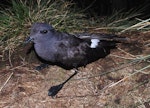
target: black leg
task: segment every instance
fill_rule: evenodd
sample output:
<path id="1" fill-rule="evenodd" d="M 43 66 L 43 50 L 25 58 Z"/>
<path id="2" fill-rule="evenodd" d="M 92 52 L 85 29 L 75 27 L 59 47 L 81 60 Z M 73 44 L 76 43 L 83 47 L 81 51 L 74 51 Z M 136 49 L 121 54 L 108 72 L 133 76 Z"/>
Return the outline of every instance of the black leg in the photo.
<path id="1" fill-rule="evenodd" d="M 73 74 L 66 80 L 62 83 L 58 85 L 54 86 L 51 87 L 48 91 L 48 96 L 51 96 L 53 98 L 62 88 L 65 84 L 66 83 L 74 76 L 79 72 L 76 70 L 75 70 L 74 74 Z"/>
<path id="2" fill-rule="evenodd" d="M 36 67 L 36 70 L 40 71 L 41 70 L 48 67 L 49 65 L 50 64 L 46 64 L 44 63 Z"/>

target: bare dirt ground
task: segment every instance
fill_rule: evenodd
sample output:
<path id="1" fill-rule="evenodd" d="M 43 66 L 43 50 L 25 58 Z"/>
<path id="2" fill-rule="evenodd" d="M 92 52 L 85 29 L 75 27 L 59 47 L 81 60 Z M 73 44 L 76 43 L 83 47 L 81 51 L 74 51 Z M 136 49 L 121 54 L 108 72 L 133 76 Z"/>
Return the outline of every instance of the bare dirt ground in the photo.
<path id="1" fill-rule="evenodd" d="M 142 33 L 135 32 L 123 34 L 135 41 L 131 44 L 119 44 L 117 49 L 111 51 L 111 54 L 104 59 L 99 60 L 86 66 L 86 68 L 82 67 L 80 68 L 80 72 L 68 83 L 64 87 L 58 94 L 56 98 L 52 98 L 47 95 L 49 89 L 52 85 L 56 85 L 62 82 L 72 74 L 73 72 L 69 70 L 65 70 L 57 66 L 51 66 L 39 72 L 35 70 L 35 67 L 39 65 L 40 63 L 35 56 L 33 51 L 32 53 L 27 55 L 25 53 L 27 48 L 22 47 L 15 52 L 11 57 L 3 61 L 0 58 L 0 108 L 150 108 L 150 69 L 143 70 L 139 72 L 137 71 L 148 65 L 149 61 L 141 61 L 134 63 L 129 63 L 129 61 L 134 59 L 137 55 L 141 55 L 145 56 L 150 54 L 150 46 L 148 45 L 150 37 L 150 33 Z M 134 74 L 134 72 L 138 72 Z"/>

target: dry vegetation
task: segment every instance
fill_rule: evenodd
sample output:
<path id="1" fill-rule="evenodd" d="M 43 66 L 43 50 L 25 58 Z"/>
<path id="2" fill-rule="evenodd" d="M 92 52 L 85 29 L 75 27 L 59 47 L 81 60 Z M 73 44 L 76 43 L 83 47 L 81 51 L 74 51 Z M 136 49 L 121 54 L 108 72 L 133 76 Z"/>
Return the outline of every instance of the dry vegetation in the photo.
<path id="1" fill-rule="evenodd" d="M 150 19 L 144 20 L 136 18 L 132 21 L 128 20 L 132 17 L 138 16 L 140 13 L 127 13 L 127 15 L 118 13 L 120 17 L 113 16 L 110 18 L 100 23 L 101 21 L 93 19 L 86 19 L 84 14 L 76 11 L 75 10 L 70 3 L 61 1 L 51 3 L 50 1 L 45 4 L 40 2 L 40 0 L 37 0 L 37 4 L 29 5 L 21 0 L 17 2 L 13 2 L 13 8 L 1 11 L 1 15 L 0 20 L 1 24 L 0 31 L 0 107 L 3 108 L 71 108 L 137 108 L 150 108 L 150 36 Z M 70 32 L 81 32 L 85 28 L 91 32 L 105 32 L 110 33 L 114 32 L 122 36 L 130 37 L 132 43 L 126 44 L 119 44 L 117 49 L 113 50 L 110 55 L 86 66 L 86 68 L 80 67 L 80 73 L 76 76 L 60 91 L 55 99 L 47 96 L 47 93 L 50 86 L 58 84 L 72 74 L 72 71 L 66 70 L 56 66 L 52 66 L 39 72 L 35 70 L 35 67 L 40 64 L 39 60 L 35 56 L 34 51 L 27 55 L 26 54 L 27 51 L 32 45 L 24 46 L 22 44 L 24 39 L 28 34 L 30 26 L 34 22 L 42 22 L 47 21 L 57 28 L 58 30 Z M 47 4 L 51 4 L 48 8 Z"/>

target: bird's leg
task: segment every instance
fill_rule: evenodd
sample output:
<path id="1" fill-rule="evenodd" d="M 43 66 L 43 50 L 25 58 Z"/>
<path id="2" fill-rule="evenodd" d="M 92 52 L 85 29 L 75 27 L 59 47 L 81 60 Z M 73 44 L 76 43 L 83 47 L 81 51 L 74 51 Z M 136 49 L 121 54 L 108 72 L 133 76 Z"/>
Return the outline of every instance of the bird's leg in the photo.
<path id="1" fill-rule="evenodd" d="M 58 85 L 54 86 L 51 87 L 48 91 L 48 96 L 51 96 L 53 98 L 62 88 L 65 84 L 66 83 L 79 72 L 76 70 L 75 70 L 74 74 L 73 74 L 66 80 L 62 83 Z"/>
<path id="2" fill-rule="evenodd" d="M 50 64 L 43 63 L 42 64 L 36 67 L 36 70 L 40 71 L 41 70 L 48 67 L 49 65 Z"/>

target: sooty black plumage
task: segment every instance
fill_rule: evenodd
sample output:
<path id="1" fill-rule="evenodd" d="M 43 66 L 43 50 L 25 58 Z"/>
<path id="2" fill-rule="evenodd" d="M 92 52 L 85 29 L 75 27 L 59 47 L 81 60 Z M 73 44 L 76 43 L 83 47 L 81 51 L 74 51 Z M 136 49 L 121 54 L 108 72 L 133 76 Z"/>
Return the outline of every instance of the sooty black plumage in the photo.
<path id="1" fill-rule="evenodd" d="M 119 38 L 120 40 L 125 40 L 125 38 L 120 38 L 119 37 L 115 35 L 103 34 L 83 34 L 78 34 L 74 35 L 66 33 L 59 32 L 57 31 L 51 26 L 45 23 L 34 23 L 31 29 L 30 37 L 27 39 L 34 43 L 34 47 L 36 52 L 38 56 L 47 61 L 53 64 L 60 65 L 64 68 L 70 69 L 75 68 L 82 66 L 86 66 L 87 64 L 92 62 L 100 58 L 102 58 L 106 56 L 110 53 L 110 50 L 116 47 L 116 43 L 119 42 Z M 97 39 L 99 40 L 98 45 L 97 45 L 93 48 L 90 47 L 92 43 L 91 40 L 93 39 Z"/>
<path id="2" fill-rule="evenodd" d="M 44 60 L 51 64 L 57 65 L 62 67 L 66 69 L 79 68 L 77 67 L 85 66 L 90 63 L 95 61 L 101 58 L 103 58 L 109 54 L 110 54 L 110 50 L 116 48 L 116 43 L 126 41 L 127 39 L 123 37 L 119 37 L 115 35 L 105 34 L 89 34 L 85 33 L 75 34 L 70 34 L 56 31 L 51 25 L 44 23 L 36 23 L 32 25 L 31 30 L 30 36 L 26 42 L 27 44 L 30 40 L 31 41 L 34 43 L 34 48 L 37 55 Z M 56 92 L 54 93 L 48 93 L 51 94 L 53 96 L 57 94 L 56 90 L 52 90 Z"/>

